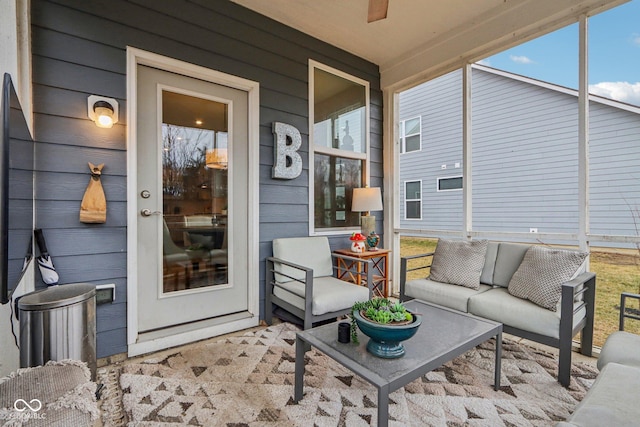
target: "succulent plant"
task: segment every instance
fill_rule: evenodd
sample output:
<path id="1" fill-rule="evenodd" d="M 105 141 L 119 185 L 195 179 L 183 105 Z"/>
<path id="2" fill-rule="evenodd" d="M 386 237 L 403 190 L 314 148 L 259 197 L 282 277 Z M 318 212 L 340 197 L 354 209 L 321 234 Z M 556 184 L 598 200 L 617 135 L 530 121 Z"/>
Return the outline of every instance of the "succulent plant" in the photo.
<path id="1" fill-rule="evenodd" d="M 368 301 L 354 303 L 352 307 L 351 324 L 351 341 L 357 344 L 359 341 L 357 335 L 357 324 L 353 312 L 364 312 L 364 316 L 370 320 L 382 324 L 391 324 L 394 322 L 400 322 L 409 321 L 413 319 L 412 315 L 401 302 L 393 302 L 386 298 L 374 298 Z"/>

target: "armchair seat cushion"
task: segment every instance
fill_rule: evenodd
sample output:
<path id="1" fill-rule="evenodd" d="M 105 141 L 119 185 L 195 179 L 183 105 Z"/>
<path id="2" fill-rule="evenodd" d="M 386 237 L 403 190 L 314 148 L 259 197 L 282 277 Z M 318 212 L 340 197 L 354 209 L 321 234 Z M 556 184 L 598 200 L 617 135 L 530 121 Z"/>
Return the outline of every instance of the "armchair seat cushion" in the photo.
<path id="1" fill-rule="evenodd" d="M 512 327 L 554 338 L 559 339 L 560 311 L 553 311 L 545 309 L 529 301 L 511 295 L 506 288 L 498 287 L 471 297 L 469 301 L 469 313 L 503 323 Z M 586 308 L 582 307 L 574 315 L 574 324 L 576 324 L 586 316 Z"/>
<path id="2" fill-rule="evenodd" d="M 638 403 L 638 389 L 640 389 L 640 369 L 615 363 L 608 363 L 602 370 L 588 392 L 566 424 L 562 425 L 589 426 L 614 426 L 619 427 L 630 426 L 637 426 L 640 419 L 640 407 Z"/>
<path id="3" fill-rule="evenodd" d="M 406 282 L 405 295 L 421 300 L 427 301 L 453 309 L 463 312 L 468 312 L 468 301 L 471 296 L 479 294 L 489 290 L 492 286 L 484 285 L 479 285 L 479 289 L 473 289 L 461 286 L 456 286 L 427 279 L 418 279 Z"/>
<path id="4" fill-rule="evenodd" d="M 608 363 L 613 362 L 629 366 L 634 366 L 640 368 L 640 336 L 632 333 L 621 331 L 616 331 L 609 336 L 601 350 L 597 363 L 598 369 L 602 370 Z"/>
<path id="5" fill-rule="evenodd" d="M 329 276 L 323 277 L 315 277 L 313 285 L 312 314 L 316 316 L 331 312 L 347 310 L 357 301 L 365 301 L 369 299 L 369 291 L 367 287 L 354 284 Z M 297 281 L 289 281 L 282 283 L 278 283 L 274 286 L 273 294 L 276 296 L 302 310 L 306 309 L 304 297 L 305 288 L 304 284 Z"/>

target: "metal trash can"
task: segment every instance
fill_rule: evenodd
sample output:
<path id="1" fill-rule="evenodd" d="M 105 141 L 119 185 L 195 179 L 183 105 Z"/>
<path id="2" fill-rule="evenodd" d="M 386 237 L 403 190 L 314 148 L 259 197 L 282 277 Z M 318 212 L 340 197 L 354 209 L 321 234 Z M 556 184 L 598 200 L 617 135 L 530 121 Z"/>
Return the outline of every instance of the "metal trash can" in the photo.
<path id="1" fill-rule="evenodd" d="M 94 380 L 96 372 L 96 294 L 95 285 L 83 283 L 54 286 L 27 294 L 20 298 L 18 302 L 20 329 L 20 366 L 24 368 L 42 365 L 50 360 L 76 359 L 86 362 Z"/>

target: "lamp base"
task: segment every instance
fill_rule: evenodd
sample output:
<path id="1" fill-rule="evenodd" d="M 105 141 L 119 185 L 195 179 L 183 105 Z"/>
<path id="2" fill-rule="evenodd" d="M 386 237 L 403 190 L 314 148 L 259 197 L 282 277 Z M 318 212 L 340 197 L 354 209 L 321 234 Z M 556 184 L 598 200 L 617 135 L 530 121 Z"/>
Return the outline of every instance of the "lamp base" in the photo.
<path id="1" fill-rule="evenodd" d="M 372 233 L 370 232 L 375 232 L 375 228 L 376 220 L 375 216 L 371 215 L 366 215 L 368 216 L 361 216 L 361 233 L 366 237 L 367 237 Z"/>

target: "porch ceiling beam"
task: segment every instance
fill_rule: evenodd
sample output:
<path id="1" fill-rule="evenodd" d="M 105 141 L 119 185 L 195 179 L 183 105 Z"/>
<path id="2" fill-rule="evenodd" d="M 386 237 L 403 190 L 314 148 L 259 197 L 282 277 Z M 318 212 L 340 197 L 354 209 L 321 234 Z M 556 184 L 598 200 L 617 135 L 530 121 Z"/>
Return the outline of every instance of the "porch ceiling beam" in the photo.
<path id="1" fill-rule="evenodd" d="M 402 90 L 461 67 L 465 62 L 473 62 L 558 29 L 578 21 L 581 15 L 591 16 L 624 3 L 629 0 L 569 0 L 560 2 L 556 0 L 531 0 L 527 1 L 506 1 L 499 6 L 430 40 L 420 47 L 380 64 L 382 88 L 390 87 L 396 90 Z"/>

